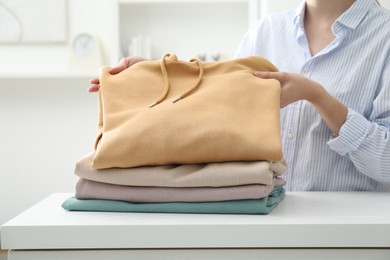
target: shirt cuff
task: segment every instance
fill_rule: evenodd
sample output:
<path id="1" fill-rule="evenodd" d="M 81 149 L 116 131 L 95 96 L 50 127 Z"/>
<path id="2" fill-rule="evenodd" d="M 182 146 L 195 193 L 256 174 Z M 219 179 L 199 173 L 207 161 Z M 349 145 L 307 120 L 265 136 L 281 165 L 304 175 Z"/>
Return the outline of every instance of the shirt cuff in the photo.
<path id="1" fill-rule="evenodd" d="M 339 133 L 339 136 L 330 139 L 327 143 L 330 149 L 334 151 L 343 156 L 350 152 L 357 150 L 368 134 L 370 127 L 370 123 L 365 117 L 351 109 L 348 109 L 348 113 L 346 121 L 342 126 Z"/>

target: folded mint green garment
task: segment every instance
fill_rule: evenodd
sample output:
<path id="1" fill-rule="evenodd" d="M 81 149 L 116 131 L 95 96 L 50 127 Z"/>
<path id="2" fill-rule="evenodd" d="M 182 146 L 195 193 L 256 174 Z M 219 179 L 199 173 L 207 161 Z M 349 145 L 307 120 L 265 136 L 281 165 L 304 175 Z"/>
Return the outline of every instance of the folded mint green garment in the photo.
<path id="1" fill-rule="evenodd" d="M 132 203 L 115 200 L 79 200 L 73 197 L 70 198 L 63 202 L 62 206 L 65 210 L 76 211 L 92 211 L 115 212 L 139 212 L 162 213 L 184 213 L 207 214 L 268 214 L 274 209 L 285 196 L 285 191 L 283 186 L 276 186 L 273 190 L 267 197 L 261 199 L 245 200 L 236 200 L 216 202 L 189 202 L 167 203 Z"/>

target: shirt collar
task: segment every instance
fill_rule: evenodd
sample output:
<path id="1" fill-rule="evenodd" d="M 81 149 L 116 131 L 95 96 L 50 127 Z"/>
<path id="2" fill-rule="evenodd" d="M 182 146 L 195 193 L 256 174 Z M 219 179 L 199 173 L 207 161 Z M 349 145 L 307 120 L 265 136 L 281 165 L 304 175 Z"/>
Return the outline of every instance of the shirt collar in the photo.
<path id="1" fill-rule="evenodd" d="M 354 4 L 341 15 L 336 21 L 337 22 L 353 30 L 358 26 L 365 17 L 371 6 L 376 4 L 373 0 L 356 0 Z"/>
<path id="2" fill-rule="evenodd" d="M 351 29 L 355 29 L 365 17 L 369 9 L 373 5 L 375 5 L 375 1 L 371 0 L 356 0 L 354 4 L 348 9 L 337 19 L 335 23 L 339 23 Z M 305 1 L 302 1 L 296 10 L 293 20 L 295 25 L 299 25 L 300 28 L 303 28 L 303 20 L 305 12 L 305 5 L 306 5 Z"/>
<path id="3" fill-rule="evenodd" d="M 298 7 L 295 11 L 295 14 L 293 20 L 295 25 L 300 25 L 298 26 L 302 28 L 304 27 L 303 22 L 303 20 L 305 12 L 305 8 L 306 4 L 305 1 L 301 1 L 301 2 Z"/>

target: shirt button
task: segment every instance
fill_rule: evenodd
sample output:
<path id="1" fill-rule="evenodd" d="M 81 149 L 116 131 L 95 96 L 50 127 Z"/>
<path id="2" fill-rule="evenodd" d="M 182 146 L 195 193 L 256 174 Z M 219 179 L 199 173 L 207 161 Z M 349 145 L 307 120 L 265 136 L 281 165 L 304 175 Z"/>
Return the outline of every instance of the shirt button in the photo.
<path id="1" fill-rule="evenodd" d="M 292 140 L 294 135 L 292 133 L 288 133 L 287 136 L 287 138 L 291 140 L 291 138 Z"/>
<path id="2" fill-rule="evenodd" d="M 305 72 L 309 72 L 309 67 L 307 66 L 303 68 L 304 73 Z"/>

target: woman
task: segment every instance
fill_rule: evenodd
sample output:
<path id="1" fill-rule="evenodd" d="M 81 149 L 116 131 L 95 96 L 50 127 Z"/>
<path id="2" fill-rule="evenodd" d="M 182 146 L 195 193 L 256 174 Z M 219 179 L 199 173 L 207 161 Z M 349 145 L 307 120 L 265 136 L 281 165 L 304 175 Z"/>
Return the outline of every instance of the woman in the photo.
<path id="1" fill-rule="evenodd" d="M 243 39 L 236 54 L 237 57 L 259 55 L 271 61 L 281 72 L 274 73 L 254 72 L 255 76 L 263 78 L 273 78 L 279 81 L 282 87 L 281 104 L 281 121 L 284 156 L 289 165 L 289 170 L 284 176 L 287 182 L 286 189 L 293 191 L 350 191 L 354 190 L 377 191 L 390 191 L 390 29 L 390 13 L 372 0 L 306 0 L 297 10 L 275 14 L 261 20 L 249 30 Z M 112 74 L 117 73 L 143 59 L 138 57 L 130 57 L 122 60 L 118 67 L 112 69 Z M 90 91 L 96 91 L 98 87 L 98 79 L 93 79 Z"/>

